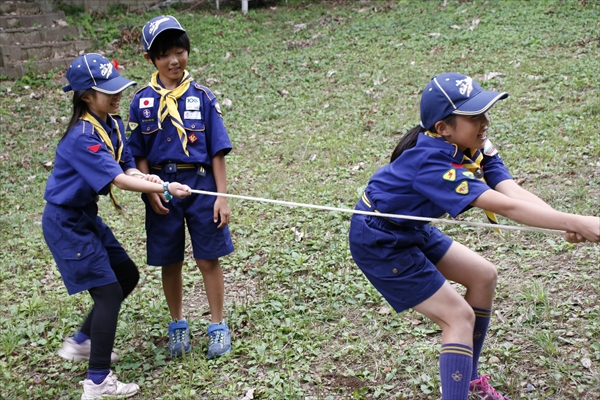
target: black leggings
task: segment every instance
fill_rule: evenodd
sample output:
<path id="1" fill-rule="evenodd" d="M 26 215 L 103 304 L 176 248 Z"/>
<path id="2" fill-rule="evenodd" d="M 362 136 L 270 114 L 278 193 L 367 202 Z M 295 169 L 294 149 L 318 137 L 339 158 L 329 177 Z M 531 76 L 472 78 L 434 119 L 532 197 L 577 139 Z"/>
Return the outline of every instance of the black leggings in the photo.
<path id="1" fill-rule="evenodd" d="M 80 328 L 80 332 L 89 336 L 91 340 L 91 351 L 89 363 L 89 370 L 105 370 L 110 369 L 110 357 L 114 343 L 119 312 L 122 301 L 133 291 L 139 280 L 139 272 L 132 260 L 128 259 L 124 262 L 111 267 L 115 273 L 118 282 L 93 288 L 88 291 L 94 301 L 94 305 Z"/>

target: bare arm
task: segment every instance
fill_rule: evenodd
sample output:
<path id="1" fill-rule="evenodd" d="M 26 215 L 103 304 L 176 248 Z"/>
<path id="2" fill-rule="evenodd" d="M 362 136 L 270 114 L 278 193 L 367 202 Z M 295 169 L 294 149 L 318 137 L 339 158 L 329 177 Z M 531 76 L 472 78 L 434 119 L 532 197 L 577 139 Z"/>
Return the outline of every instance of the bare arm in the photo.
<path id="1" fill-rule="evenodd" d="M 520 199 L 526 201 L 545 207 L 552 208 L 551 206 L 534 194 L 525 189 L 519 185 L 512 179 L 508 179 L 503 181 L 496 185 L 495 190 L 511 198 L 516 199 Z"/>
<path id="2" fill-rule="evenodd" d="M 227 193 L 226 168 L 225 159 L 223 152 L 219 151 L 211 160 L 213 173 L 218 193 Z M 219 217 L 221 221 L 218 228 L 221 228 L 230 222 L 230 210 L 225 197 L 217 197 L 214 206 L 214 221 L 217 222 Z"/>
<path id="3" fill-rule="evenodd" d="M 148 193 L 148 201 L 154 212 L 160 215 L 165 215 L 169 212 L 168 208 L 164 206 L 161 200 L 164 200 L 164 196 L 162 194 Z M 142 157 L 135 157 L 136 167 L 143 173 L 148 174 L 150 173 L 150 169 L 146 158 Z"/>
<path id="4" fill-rule="evenodd" d="M 543 228 L 560 230 L 575 233 L 588 240 L 594 242 L 600 242 L 600 218 L 596 217 L 578 215 L 556 211 L 547 205 L 542 208 L 537 202 L 533 202 L 517 198 L 512 198 L 494 190 L 487 190 L 474 201 L 470 204 L 476 207 L 491 211 L 523 224 Z"/>

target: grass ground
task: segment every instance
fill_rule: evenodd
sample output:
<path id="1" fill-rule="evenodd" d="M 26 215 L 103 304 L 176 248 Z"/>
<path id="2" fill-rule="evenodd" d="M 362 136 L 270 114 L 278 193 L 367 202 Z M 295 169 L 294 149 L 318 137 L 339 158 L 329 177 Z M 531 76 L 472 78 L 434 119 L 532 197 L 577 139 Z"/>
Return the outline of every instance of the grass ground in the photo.
<path id="1" fill-rule="evenodd" d="M 193 40 L 189 69 L 195 79 L 211 88 L 221 101 L 234 150 L 227 158 L 230 193 L 282 200 L 351 208 L 374 171 L 385 163 L 401 134 L 417 123 L 420 92 L 432 75 L 453 70 L 470 74 L 487 89 L 507 91 L 511 96 L 493 108 L 490 136 L 519 183 L 562 211 L 599 216 L 600 202 L 600 80 L 600 4 L 596 1 L 404 1 L 288 3 L 260 8 L 251 6 L 248 15 L 199 7 L 164 11 L 177 16 Z M 100 201 L 100 212 L 141 270 L 141 283 L 122 308 L 115 347 L 123 359 L 113 367 L 120 380 L 137 382 L 143 389 L 134 399 L 240 399 L 251 388 L 258 399 L 440 399 L 437 365 L 440 329 L 413 311 L 395 314 L 354 265 L 347 246 L 348 215 L 230 199 L 233 218 L 231 229 L 237 251 L 222 260 L 226 282 L 226 315 L 234 336 L 234 352 L 227 358 L 207 362 L 205 330 L 210 319 L 201 276 L 189 255 L 186 261 L 184 304 L 193 332 L 193 351 L 185 358 L 170 360 L 164 348 L 168 314 L 162 293 L 159 270 L 146 265 L 142 202 L 136 194 L 119 191 L 118 196 L 128 213 L 119 217 L 105 198 Z M 74 332 L 91 302 L 88 295 L 68 296 L 40 231 L 44 189 L 56 146 L 70 116 L 70 95 L 62 93 L 59 75 L 0 82 L 0 177 L 0 283 L 0 399 L 72 399 L 81 393 L 77 383 L 86 377 L 86 365 L 62 361 L 56 354 L 63 337 Z M 600 399 L 600 247 L 596 244 L 569 245 L 558 236 L 512 231 L 501 236 L 482 228 L 446 224 L 441 229 L 494 262 L 500 270 L 494 317 L 480 363 L 482 372 L 493 374 L 495 386 L 511 399 Z M 71 25 L 84 20 L 88 33 L 106 39 L 99 49 L 123 65 L 122 74 L 144 84 L 154 69 L 144 62 L 134 32 L 156 13 L 96 19 L 70 16 Z M 133 33 L 122 46 L 108 46 L 119 25 Z M 461 219 L 483 221 L 483 214 L 472 210 Z M 122 115 L 126 117 L 129 101 L 122 101 Z"/>

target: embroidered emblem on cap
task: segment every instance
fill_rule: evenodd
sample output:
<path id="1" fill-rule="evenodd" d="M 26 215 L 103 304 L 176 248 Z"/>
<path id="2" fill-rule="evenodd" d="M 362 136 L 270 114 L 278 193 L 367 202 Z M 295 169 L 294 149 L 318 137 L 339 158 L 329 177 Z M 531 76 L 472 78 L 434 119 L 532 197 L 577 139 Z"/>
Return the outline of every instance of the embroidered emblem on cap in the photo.
<path id="1" fill-rule="evenodd" d="M 107 79 L 112 73 L 113 69 L 113 64 L 109 63 L 105 63 L 107 64 L 100 64 L 100 71 L 102 76 Z"/>
<path id="2" fill-rule="evenodd" d="M 154 106 L 154 98 L 140 98 L 139 107 L 140 108 L 150 108 Z"/>
<path id="3" fill-rule="evenodd" d="M 473 81 L 471 77 L 466 76 L 464 79 L 456 80 L 456 84 L 459 88 L 459 92 L 467 97 L 470 97 L 470 95 L 473 89 Z"/>
<path id="4" fill-rule="evenodd" d="M 158 29 L 159 25 L 163 22 L 169 21 L 169 17 L 165 17 L 158 20 L 154 21 L 149 24 L 149 32 L 152 36 L 157 29 Z"/>
<path id="5" fill-rule="evenodd" d="M 450 169 L 443 175 L 443 179 L 449 181 L 455 181 L 456 177 L 456 173 L 455 169 Z"/>
<path id="6" fill-rule="evenodd" d="M 467 181 L 463 181 L 455 188 L 456 193 L 460 194 L 465 195 L 469 193 L 469 188 L 468 183 Z"/>
<path id="7" fill-rule="evenodd" d="M 99 150 L 101 146 L 100 144 L 95 144 L 97 145 L 88 146 L 87 149 L 94 153 L 97 153 Z"/>

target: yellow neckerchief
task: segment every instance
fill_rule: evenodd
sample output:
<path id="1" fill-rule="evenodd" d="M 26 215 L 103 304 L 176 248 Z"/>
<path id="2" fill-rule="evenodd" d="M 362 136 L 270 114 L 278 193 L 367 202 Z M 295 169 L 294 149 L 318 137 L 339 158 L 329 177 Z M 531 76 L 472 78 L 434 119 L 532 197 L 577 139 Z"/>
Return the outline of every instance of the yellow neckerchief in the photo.
<path id="1" fill-rule="evenodd" d="M 185 154 L 189 156 L 187 148 L 187 137 L 181 117 L 178 111 L 177 100 L 188 90 L 192 80 L 191 75 L 186 71 L 184 71 L 184 76 L 182 80 L 175 89 L 166 89 L 159 84 L 158 79 L 158 71 L 153 74 L 149 86 L 160 96 L 159 113 L 159 129 L 163 128 L 161 122 L 168 116 L 170 116 L 172 123 L 176 128 Z"/>
<path id="2" fill-rule="evenodd" d="M 472 173 L 473 173 L 475 178 L 485 183 L 483 171 L 480 165 L 483 156 L 482 152 L 478 149 L 469 149 L 469 154 L 475 159 L 473 160 L 468 157 L 463 153 L 462 165 Z M 498 220 L 496 214 L 490 211 L 484 210 L 488 220 L 492 224 L 498 224 Z M 425 131 L 424 134 L 433 138 L 438 138 L 443 137 L 436 133 L 429 131 Z M 501 233 L 501 229 L 494 228 L 494 231 Z M 453 144 L 456 148 L 458 147 Z"/>
<path id="3" fill-rule="evenodd" d="M 473 159 L 470 158 L 463 154 L 463 166 L 473 173 L 476 178 L 485 183 L 486 182 L 484 176 L 483 171 L 480 165 L 483 156 L 482 152 L 478 149 L 469 149 L 469 153 L 470 153 Z M 484 210 L 488 220 L 492 224 L 498 224 L 498 220 L 496 214 L 490 211 Z M 500 229 L 494 228 L 497 233 L 501 233 Z"/>
<path id="4" fill-rule="evenodd" d="M 87 112 L 79 119 L 90 123 L 98 134 L 103 142 L 105 143 L 110 153 L 115 158 L 116 162 L 120 162 L 123 149 L 123 144 L 118 124 L 109 114 L 109 116 L 112 120 L 117 131 L 117 144 L 118 148 L 116 153 L 112 142 L 109 135 L 99 121 L 89 113 Z M 113 192 L 113 184 L 111 181 L 109 189 L 111 201 L 119 213 L 123 213 L 122 207 L 119 205 Z"/>

